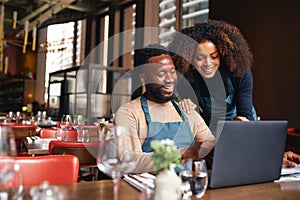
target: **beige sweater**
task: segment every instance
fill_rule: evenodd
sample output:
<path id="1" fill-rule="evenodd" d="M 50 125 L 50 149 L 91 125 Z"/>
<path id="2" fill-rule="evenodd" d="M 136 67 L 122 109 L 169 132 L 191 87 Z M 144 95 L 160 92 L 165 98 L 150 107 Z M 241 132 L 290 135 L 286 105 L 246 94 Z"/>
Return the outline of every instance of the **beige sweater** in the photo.
<path id="1" fill-rule="evenodd" d="M 151 157 L 152 153 L 148 153 L 142 152 L 142 146 L 147 136 L 148 130 L 145 115 L 142 109 L 140 98 L 134 100 L 122 105 L 116 113 L 115 119 L 116 125 L 127 126 L 130 134 L 134 137 L 135 154 L 137 163 L 135 168 L 133 172 L 138 173 L 149 172 L 153 172 L 153 163 Z M 171 122 L 182 121 L 182 119 L 171 102 L 163 103 L 157 103 L 147 100 L 150 116 L 152 121 L 163 122 Z M 214 137 L 202 118 L 196 111 L 195 111 L 190 114 L 185 113 L 188 118 L 190 126 L 195 138 L 195 142 L 203 142 L 207 140 L 214 140 Z"/>

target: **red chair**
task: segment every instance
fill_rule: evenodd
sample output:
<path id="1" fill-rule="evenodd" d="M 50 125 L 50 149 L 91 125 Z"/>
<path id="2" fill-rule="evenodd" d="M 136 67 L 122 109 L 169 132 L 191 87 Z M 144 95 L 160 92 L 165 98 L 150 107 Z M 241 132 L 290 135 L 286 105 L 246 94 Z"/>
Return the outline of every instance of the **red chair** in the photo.
<path id="1" fill-rule="evenodd" d="M 25 138 L 29 136 L 35 136 L 36 134 L 36 132 L 37 126 L 33 124 L 28 125 L 12 123 L 0 123 L 0 126 L 7 126 L 13 129 L 15 137 L 16 138 Z"/>
<path id="2" fill-rule="evenodd" d="M 58 141 L 54 140 L 49 143 L 49 153 L 50 155 L 54 154 L 73 155 L 77 156 L 79 159 L 80 167 L 78 181 L 85 180 L 96 180 L 97 178 L 97 168 L 96 157 L 98 152 L 99 142 L 87 142 L 65 141 Z M 83 170 L 87 168 L 90 170 Z"/>
<path id="3" fill-rule="evenodd" d="M 35 136 L 36 134 L 36 132 L 37 126 L 33 124 L 27 125 L 20 124 L 14 123 L 3 123 L 0 125 L 7 126 L 13 129 L 16 141 L 17 151 L 18 156 L 27 156 L 27 151 L 26 146 L 23 140 L 27 137 L 30 136 Z"/>
<path id="4" fill-rule="evenodd" d="M 72 155 L 47 155 L 45 156 L 32 156 L 16 157 L 16 161 L 20 166 L 20 171 L 23 177 L 23 185 L 26 187 L 36 186 L 41 184 L 43 181 L 47 181 L 51 184 L 69 184 L 77 182 L 78 178 L 79 165 L 79 161 L 77 157 Z M 0 165 L 5 163 L 7 161 L 4 159 L 0 159 Z"/>
<path id="5" fill-rule="evenodd" d="M 39 132 L 40 139 L 41 138 L 55 138 L 56 136 L 56 131 L 59 131 L 59 129 L 47 128 L 41 128 Z M 70 129 L 72 130 L 64 130 L 66 136 L 66 140 L 77 140 L 77 131 L 74 129 Z"/>
<path id="6" fill-rule="evenodd" d="M 10 126 L 18 124 L 15 122 L 0 122 L 0 126 Z"/>

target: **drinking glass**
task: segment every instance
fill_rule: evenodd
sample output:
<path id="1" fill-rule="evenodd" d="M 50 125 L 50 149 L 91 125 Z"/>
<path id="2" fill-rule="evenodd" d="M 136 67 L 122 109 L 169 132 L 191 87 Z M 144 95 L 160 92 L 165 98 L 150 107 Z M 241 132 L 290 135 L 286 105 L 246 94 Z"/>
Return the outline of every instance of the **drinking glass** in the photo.
<path id="1" fill-rule="evenodd" d="M 84 142 L 89 142 L 89 130 L 84 129 L 80 131 L 77 136 L 77 141 Z"/>
<path id="2" fill-rule="evenodd" d="M 99 135 L 100 141 L 100 145 L 97 160 L 97 165 L 100 171 L 104 172 L 107 175 L 112 177 L 114 185 L 114 191 L 117 192 L 118 190 L 120 180 L 123 175 L 132 171 L 136 164 L 136 161 L 134 153 L 134 141 L 132 136 L 128 132 L 126 128 L 121 126 L 115 126 L 107 126 L 104 131 L 102 131 L 100 137 Z"/>
<path id="3" fill-rule="evenodd" d="M 9 199 L 17 199 L 21 197 L 22 195 L 23 186 L 22 181 L 22 176 L 20 172 L 20 167 L 19 165 L 15 163 L 16 150 L 16 146 L 14 134 L 12 129 L 8 127 L 2 126 L 0 126 L 0 160 L 1 158 L 0 167 L 0 195 Z"/>
<path id="4" fill-rule="evenodd" d="M 182 164 L 183 168 L 180 173 L 180 178 L 181 176 L 182 182 L 181 188 L 183 195 L 183 199 L 189 199 L 193 196 L 197 198 L 201 198 L 205 193 L 207 188 L 208 180 L 207 169 L 205 160 L 203 159 L 196 161 L 191 160 L 193 159 L 187 159 L 182 161 Z"/>
<path id="5" fill-rule="evenodd" d="M 23 178 L 22 174 L 20 170 L 20 166 L 18 163 L 14 163 L 13 168 L 13 172 L 11 177 L 6 181 L 4 183 L 0 184 L 0 190 L 1 198 L 0 198 L 1 200 L 3 196 L 4 198 L 2 199 L 21 200 L 23 199 Z"/>
<path id="6" fill-rule="evenodd" d="M 66 138 L 66 132 L 61 128 L 57 128 L 55 134 L 56 139 L 62 141 L 60 140 L 65 140 Z"/>
<path id="7" fill-rule="evenodd" d="M 60 122 L 60 128 L 64 130 L 71 130 L 72 126 L 72 119 L 71 115 L 67 114 L 68 115 L 63 115 Z"/>
<path id="8" fill-rule="evenodd" d="M 83 117 L 82 115 L 76 115 L 75 117 L 74 115 L 73 128 L 76 129 L 77 133 L 77 139 L 78 141 L 82 141 L 84 137 L 80 137 L 82 136 L 80 135 L 82 130 L 83 130 L 84 126 L 84 122 Z"/>
<path id="9" fill-rule="evenodd" d="M 11 128 L 4 126 L 0 126 L 0 159 L 4 159 L 6 160 L 5 164 L 1 164 L 0 169 L 0 184 L 4 183 L 5 182 L 12 177 L 14 169 L 14 159 L 16 155 L 16 147 L 14 135 L 13 131 Z"/>

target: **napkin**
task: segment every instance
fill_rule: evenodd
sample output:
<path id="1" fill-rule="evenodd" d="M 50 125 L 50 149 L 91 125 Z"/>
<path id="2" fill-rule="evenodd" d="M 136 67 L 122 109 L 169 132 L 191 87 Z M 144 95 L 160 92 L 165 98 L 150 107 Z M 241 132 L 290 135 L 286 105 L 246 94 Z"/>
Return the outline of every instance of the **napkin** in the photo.
<path id="1" fill-rule="evenodd" d="M 145 192 L 153 191 L 155 187 L 155 176 L 151 175 L 153 174 L 145 173 L 141 173 L 143 174 L 129 174 L 124 175 L 124 181 L 125 181 L 137 189 L 141 191 L 147 191 Z"/>

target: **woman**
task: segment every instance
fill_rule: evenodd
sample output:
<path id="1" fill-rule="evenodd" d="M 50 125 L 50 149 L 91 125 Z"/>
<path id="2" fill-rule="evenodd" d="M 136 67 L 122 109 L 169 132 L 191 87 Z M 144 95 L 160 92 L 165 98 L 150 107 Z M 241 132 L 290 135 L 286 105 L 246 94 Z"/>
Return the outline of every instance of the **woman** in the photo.
<path id="1" fill-rule="evenodd" d="M 247 42 L 237 27 L 223 21 L 210 20 L 207 22 L 198 23 L 193 26 L 185 28 L 181 32 L 176 34 L 169 45 L 169 49 L 173 54 L 173 58 L 177 71 L 183 75 L 192 87 L 197 97 L 200 112 L 206 123 L 214 131 L 217 120 L 256 120 L 256 116 L 252 100 L 253 79 L 252 74 L 250 69 L 253 62 L 253 56 L 250 50 Z M 187 85 L 183 82 L 178 85 L 178 91 L 180 98 L 191 98 L 184 92 Z M 181 105 L 186 112 L 186 107 L 191 106 L 185 101 Z"/>
<path id="2" fill-rule="evenodd" d="M 253 56 L 250 50 L 247 42 L 237 27 L 223 21 L 210 20 L 207 22 L 199 23 L 187 28 L 183 29 L 181 33 L 177 33 L 169 45 L 169 49 L 173 54 L 173 59 L 176 69 L 186 78 L 193 88 L 198 100 L 200 113 L 208 126 L 211 121 L 222 119 L 231 120 L 235 119 L 244 121 L 249 120 L 256 120 L 256 114 L 253 108 L 252 96 L 253 82 L 252 74 L 250 69 L 253 62 Z M 284 153 L 282 168 L 297 167 L 300 163 L 300 155 L 289 151 Z M 177 86 L 182 88 L 177 90 L 181 98 L 190 98 L 186 91 L 186 83 L 184 80 Z M 183 99 L 179 103 L 184 111 L 190 111 L 193 104 L 189 99 Z M 223 114 L 221 107 L 226 105 L 226 109 Z M 210 126 L 212 130 L 216 127 Z"/>

